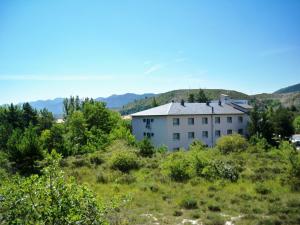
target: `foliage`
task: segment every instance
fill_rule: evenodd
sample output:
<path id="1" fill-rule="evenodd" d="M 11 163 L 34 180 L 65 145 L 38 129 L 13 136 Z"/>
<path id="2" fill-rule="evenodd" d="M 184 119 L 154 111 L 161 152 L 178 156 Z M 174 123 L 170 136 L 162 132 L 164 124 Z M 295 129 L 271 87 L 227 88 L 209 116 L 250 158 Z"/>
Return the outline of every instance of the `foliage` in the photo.
<path id="1" fill-rule="evenodd" d="M 35 173 L 39 171 L 36 167 L 36 162 L 42 160 L 45 154 L 44 150 L 41 148 L 38 136 L 36 130 L 33 126 L 29 126 L 29 127 L 25 129 L 24 133 L 17 129 L 13 131 L 13 132 L 7 143 L 8 149 L 9 160 L 13 163 L 14 168 L 16 168 L 20 173 L 25 174 Z"/>
<path id="2" fill-rule="evenodd" d="M 293 124 L 294 128 L 296 133 L 300 133 L 300 116 L 298 116 L 294 119 Z"/>
<path id="3" fill-rule="evenodd" d="M 190 103 L 194 103 L 195 101 L 195 95 L 192 93 L 190 93 L 188 97 L 188 102 Z"/>
<path id="4" fill-rule="evenodd" d="M 119 152 L 114 152 L 111 158 L 111 167 L 114 169 L 116 169 L 126 173 L 128 173 L 130 170 L 137 169 L 139 166 L 138 158 L 134 152 L 130 151 L 117 151 Z"/>
<path id="5" fill-rule="evenodd" d="M 204 103 L 208 101 L 209 100 L 202 89 L 201 88 L 196 96 L 196 102 L 200 103 Z"/>
<path id="6" fill-rule="evenodd" d="M 191 165 L 187 157 L 184 152 L 180 151 L 179 152 L 175 152 L 169 155 L 167 160 L 165 164 L 165 166 L 167 170 L 167 172 L 171 179 L 178 182 L 182 182 L 188 180 L 191 176 Z"/>
<path id="7" fill-rule="evenodd" d="M 85 187 L 77 185 L 73 180 L 66 180 L 63 173 L 58 168 L 59 156 L 54 152 L 46 158 L 48 166 L 43 169 L 43 176 L 33 175 L 27 178 L 14 177 L 13 179 L 4 183 L 4 185 L 0 186 L 0 197 L 1 201 L 0 208 L 1 215 L 0 222 L 10 224 L 108 224 L 105 220 L 104 215 L 106 208 L 98 204 L 92 193 Z"/>
<path id="8" fill-rule="evenodd" d="M 148 139 L 150 138 L 144 138 L 139 144 L 139 154 L 144 157 L 152 157 L 155 152 L 155 149 L 151 143 L 152 142 Z"/>
<path id="9" fill-rule="evenodd" d="M 186 196 L 188 197 L 183 198 L 180 203 L 180 206 L 186 209 L 194 209 L 198 208 L 198 206 L 197 202 L 193 197 L 189 196 Z"/>
<path id="10" fill-rule="evenodd" d="M 248 146 L 248 144 L 245 138 L 242 136 L 238 134 L 233 134 L 231 135 L 227 135 L 222 137 L 217 140 L 217 144 L 216 145 L 217 147 L 222 153 L 227 154 L 233 152 L 238 152 L 246 150 Z"/>

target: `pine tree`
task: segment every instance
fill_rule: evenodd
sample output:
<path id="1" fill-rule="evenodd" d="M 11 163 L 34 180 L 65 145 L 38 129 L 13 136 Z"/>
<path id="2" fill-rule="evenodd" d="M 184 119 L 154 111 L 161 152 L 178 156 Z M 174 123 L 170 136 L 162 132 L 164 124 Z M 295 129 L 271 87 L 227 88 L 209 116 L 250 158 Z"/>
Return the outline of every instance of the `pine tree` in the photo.
<path id="1" fill-rule="evenodd" d="M 194 103 L 195 102 L 195 98 L 194 94 L 190 93 L 192 94 L 189 94 L 188 101 L 190 103 Z"/>
<path id="2" fill-rule="evenodd" d="M 201 89 L 200 89 L 196 97 L 196 102 L 200 103 L 204 103 L 208 101 L 208 99 L 205 94 L 203 90 Z"/>
<path id="3" fill-rule="evenodd" d="M 158 102 L 157 104 L 156 100 L 154 96 L 152 103 L 152 107 L 157 107 L 158 106 Z"/>

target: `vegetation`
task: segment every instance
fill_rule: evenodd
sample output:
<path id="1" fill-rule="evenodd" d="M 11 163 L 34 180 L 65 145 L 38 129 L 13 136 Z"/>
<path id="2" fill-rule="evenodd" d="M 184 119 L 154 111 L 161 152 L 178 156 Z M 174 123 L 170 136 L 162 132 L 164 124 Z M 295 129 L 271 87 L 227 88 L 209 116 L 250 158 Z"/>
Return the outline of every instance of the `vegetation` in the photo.
<path id="1" fill-rule="evenodd" d="M 0 108 L 0 224 L 110 224 L 114 225 L 139 224 L 224 224 L 227 220 L 237 224 L 300 224 L 300 154 L 287 140 L 298 112 L 292 108 L 272 107 L 265 108 L 258 104 L 251 114 L 250 133 L 249 140 L 237 134 L 221 137 L 214 148 L 205 147 L 200 141 L 194 141 L 188 151 L 183 150 L 168 152 L 164 146 L 155 149 L 148 138 L 138 142 L 132 137 L 130 124 L 117 113 L 106 109 L 105 104 L 89 99 L 81 100 L 73 97 L 65 101 L 65 109 L 64 123 L 60 124 L 55 123 L 51 114 L 45 110 L 38 112 L 25 103 L 22 107 L 11 105 Z M 159 96 L 155 99 L 159 102 Z"/>

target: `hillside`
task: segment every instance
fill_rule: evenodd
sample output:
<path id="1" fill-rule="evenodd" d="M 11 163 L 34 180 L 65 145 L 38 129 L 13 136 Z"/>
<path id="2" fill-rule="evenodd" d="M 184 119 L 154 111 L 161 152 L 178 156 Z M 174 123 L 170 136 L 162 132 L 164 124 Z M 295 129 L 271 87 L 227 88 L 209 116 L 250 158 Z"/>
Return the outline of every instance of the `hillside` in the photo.
<path id="1" fill-rule="evenodd" d="M 218 89 L 203 89 L 206 96 L 210 99 L 218 99 L 221 94 L 225 94 L 229 95 L 232 99 L 243 99 L 250 100 L 250 105 L 255 101 L 261 102 L 267 105 L 277 106 L 281 104 L 286 107 L 294 106 L 299 107 L 300 105 L 300 92 L 282 93 L 283 94 L 275 93 L 271 94 L 269 93 L 265 93 L 253 95 L 248 95 L 244 93 L 232 90 Z M 165 104 L 171 102 L 173 100 L 178 102 L 183 98 L 186 102 L 190 93 L 197 94 L 200 89 L 182 89 L 180 90 L 176 90 L 156 95 L 155 97 L 156 101 L 159 105 Z M 154 96 L 149 98 L 131 102 L 123 106 L 120 112 L 123 115 L 131 114 L 139 111 L 147 109 L 152 107 L 152 104 Z"/>
<path id="2" fill-rule="evenodd" d="M 280 94 L 289 93 L 296 92 L 300 92 L 300 83 L 294 85 L 292 85 L 278 90 L 273 93 L 275 94 Z"/>
<path id="3" fill-rule="evenodd" d="M 199 89 L 182 89 L 180 90 L 176 90 L 156 95 L 155 97 L 156 101 L 159 105 L 165 104 L 171 102 L 172 100 L 177 101 L 181 101 L 179 100 L 183 99 L 187 101 L 189 94 L 192 93 L 196 95 L 198 93 Z M 139 111 L 147 109 L 151 107 L 152 107 L 153 97 L 149 97 L 151 98 L 144 99 L 138 100 L 140 101 L 135 101 L 123 106 L 120 112 L 123 115 L 130 114 Z M 243 93 L 231 90 L 217 89 L 203 89 L 204 92 L 206 96 L 210 99 L 218 99 L 221 93 L 222 94 L 226 94 L 232 97 L 232 98 L 241 99 L 251 99 L 251 96 L 249 96 Z"/>

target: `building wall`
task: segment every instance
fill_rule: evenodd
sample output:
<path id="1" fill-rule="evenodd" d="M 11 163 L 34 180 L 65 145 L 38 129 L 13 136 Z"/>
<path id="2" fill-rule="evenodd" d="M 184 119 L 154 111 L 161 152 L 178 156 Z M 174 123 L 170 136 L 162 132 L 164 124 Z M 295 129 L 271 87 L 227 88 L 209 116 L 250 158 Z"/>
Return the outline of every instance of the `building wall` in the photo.
<path id="1" fill-rule="evenodd" d="M 247 126 L 249 119 L 249 115 L 240 113 L 240 115 L 183 115 L 175 116 L 133 117 L 132 120 L 133 133 L 138 140 L 142 140 L 144 137 L 144 133 L 153 133 L 153 135 L 149 138 L 156 147 L 163 145 L 165 145 L 171 150 L 179 148 L 183 148 L 187 149 L 192 142 L 197 139 L 202 141 L 205 144 L 209 146 L 213 146 L 218 138 L 214 135 L 216 130 L 220 130 L 221 136 L 227 135 L 227 130 L 232 130 L 233 133 L 238 133 L 238 129 L 243 129 L 243 135 L 247 134 Z M 151 128 L 146 128 L 146 123 L 142 121 L 148 118 L 153 119 L 153 122 L 151 122 Z M 181 124 L 177 125 L 173 125 L 173 118 L 179 118 Z M 180 140 L 174 140 L 173 138 L 173 133 L 180 133 Z M 194 125 L 188 125 L 188 118 L 194 118 Z M 188 132 L 194 132 L 194 138 L 192 139 L 188 138 Z M 220 116 L 220 124 L 215 124 L 215 118 Z M 207 117 L 207 124 L 202 124 L 202 118 Z M 232 123 L 227 123 L 227 117 L 232 117 Z M 203 137 L 203 131 L 208 131 L 208 137 Z M 243 116 L 243 122 L 239 122 L 238 117 Z"/>

